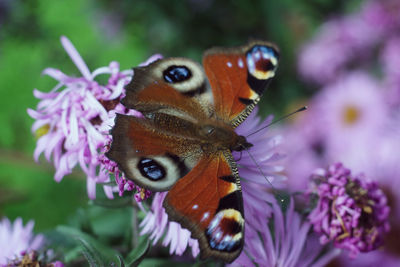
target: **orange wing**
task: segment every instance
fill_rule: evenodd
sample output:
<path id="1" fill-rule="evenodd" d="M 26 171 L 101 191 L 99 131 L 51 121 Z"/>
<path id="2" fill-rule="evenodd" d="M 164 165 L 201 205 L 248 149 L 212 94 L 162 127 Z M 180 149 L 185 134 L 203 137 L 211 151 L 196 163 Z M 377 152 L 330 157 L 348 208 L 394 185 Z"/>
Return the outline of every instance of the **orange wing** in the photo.
<path id="1" fill-rule="evenodd" d="M 139 185 L 154 191 L 165 191 L 171 188 L 178 179 L 186 175 L 199 160 L 200 146 L 195 142 L 179 136 L 168 135 L 159 130 L 151 121 L 141 118 L 117 114 L 116 123 L 111 133 L 113 137 L 113 141 L 107 157 L 118 163 L 118 167 L 125 173 L 126 177 L 132 180 Z"/>
<path id="2" fill-rule="evenodd" d="M 134 75 L 132 80 L 126 87 L 126 96 L 121 102 L 127 107 L 140 111 L 144 114 L 149 113 L 164 112 L 170 110 L 169 114 L 178 112 L 184 118 L 200 121 L 210 115 L 211 103 L 211 91 L 209 87 L 203 71 L 199 64 L 191 60 L 183 58 L 168 58 L 156 61 L 147 66 L 134 68 Z"/>
<path id="3" fill-rule="evenodd" d="M 278 50 L 275 46 L 269 43 L 260 41 L 254 41 L 243 47 L 227 49 L 228 48 L 216 48 L 207 50 L 203 58 L 203 65 L 212 89 L 215 109 L 218 115 L 235 126 L 241 123 L 250 113 L 259 100 L 270 80 L 274 77 L 278 62 L 279 55 Z"/>
<path id="4" fill-rule="evenodd" d="M 223 260 L 229 262 L 233 261 L 239 254 L 243 246 L 243 232 L 244 222 L 242 198 L 238 181 L 236 164 L 235 164 L 229 151 L 209 157 L 203 157 L 195 167 L 184 177 L 179 180 L 168 193 L 164 202 L 164 206 L 171 219 L 179 222 L 183 227 L 187 228 L 192 232 L 192 236 L 198 239 L 200 245 L 202 258 L 215 257 Z"/>

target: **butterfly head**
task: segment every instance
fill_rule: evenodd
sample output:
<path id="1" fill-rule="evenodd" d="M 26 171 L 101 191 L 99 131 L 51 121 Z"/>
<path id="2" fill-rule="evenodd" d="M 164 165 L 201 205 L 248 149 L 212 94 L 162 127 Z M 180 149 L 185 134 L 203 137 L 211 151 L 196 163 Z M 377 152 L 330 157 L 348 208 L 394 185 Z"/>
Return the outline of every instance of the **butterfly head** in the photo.
<path id="1" fill-rule="evenodd" d="M 250 143 L 249 143 L 244 136 L 237 136 L 236 143 L 231 146 L 231 150 L 234 151 L 241 151 L 246 150 L 254 145 Z"/>
<path id="2" fill-rule="evenodd" d="M 248 142 L 244 136 L 240 136 L 236 134 L 232 128 L 221 125 L 206 124 L 201 126 L 199 132 L 204 140 L 212 146 L 213 148 L 218 150 L 218 143 L 221 149 L 229 148 L 232 151 L 241 151 L 249 148 L 253 146 L 252 144 Z"/>

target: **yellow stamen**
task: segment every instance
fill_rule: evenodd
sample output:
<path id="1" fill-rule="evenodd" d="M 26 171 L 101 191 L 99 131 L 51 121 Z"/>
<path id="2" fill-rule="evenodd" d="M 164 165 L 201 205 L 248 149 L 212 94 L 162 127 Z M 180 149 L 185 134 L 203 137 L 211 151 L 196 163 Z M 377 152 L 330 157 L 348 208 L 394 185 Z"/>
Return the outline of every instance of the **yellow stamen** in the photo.
<path id="1" fill-rule="evenodd" d="M 372 208 L 369 206 L 363 206 L 363 211 L 368 214 L 371 214 L 372 212 Z"/>
<path id="2" fill-rule="evenodd" d="M 332 203 L 332 208 L 340 222 L 342 229 L 344 233 L 342 234 L 338 237 L 336 238 L 339 240 L 343 239 L 349 236 L 350 235 L 345 226 L 343 220 L 340 215 L 336 209 L 335 202 L 336 202 L 336 198 L 335 198 Z"/>
<path id="3" fill-rule="evenodd" d="M 141 188 L 140 193 L 140 197 L 143 201 L 145 198 L 145 189 L 143 188 Z"/>
<path id="4" fill-rule="evenodd" d="M 357 122 L 359 119 L 361 115 L 359 110 L 357 107 L 353 106 L 347 106 L 344 111 L 343 117 L 344 121 L 346 124 L 351 125 Z"/>
<path id="5" fill-rule="evenodd" d="M 42 126 L 35 131 L 35 136 L 37 139 L 45 135 L 49 132 L 50 128 L 50 125 L 48 124 L 46 124 Z"/>

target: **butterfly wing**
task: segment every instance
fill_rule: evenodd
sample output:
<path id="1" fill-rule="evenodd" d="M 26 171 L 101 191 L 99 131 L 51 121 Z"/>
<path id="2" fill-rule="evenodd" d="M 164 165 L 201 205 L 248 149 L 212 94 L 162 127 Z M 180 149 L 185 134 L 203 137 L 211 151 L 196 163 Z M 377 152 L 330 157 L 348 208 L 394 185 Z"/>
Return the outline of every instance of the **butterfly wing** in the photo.
<path id="1" fill-rule="evenodd" d="M 168 58 L 156 61 L 147 66 L 134 68 L 134 76 L 132 80 L 126 87 L 126 97 L 121 101 L 126 107 L 136 109 L 144 114 L 165 113 L 193 120 L 202 120 L 210 115 L 212 107 L 211 91 L 208 82 L 200 65 L 192 60 L 181 58 Z"/>
<path id="2" fill-rule="evenodd" d="M 178 222 L 184 227 L 190 230 L 194 238 L 198 239 L 200 246 L 201 258 L 213 257 L 221 259 L 227 262 L 232 262 L 241 252 L 243 245 L 243 230 L 244 226 L 243 205 L 236 165 L 229 150 L 207 157 L 203 157 L 193 169 L 183 178 L 178 181 L 168 193 L 164 201 L 164 206 L 170 218 Z"/>
<path id="3" fill-rule="evenodd" d="M 110 150 L 106 153 L 107 157 L 118 163 L 118 167 L 123 171 L 126 177 L 132 180 L 137 184 L 153 191 L 165 191 L 170 189 L 178 179 L 185 176 L 193 167 L 198 162 L 201 151 L 197 143 L 182 137 L 168 135 L 158 130 L 157 126 L 149 120 L 145 118 L 140 118 L 118 114 L 116 120 L 115 126 L 112 131 L 113 141 Z"/>
<path id="4" fill-rule="evenodd" d="M 187 174 L 197 162 L 202 154 L 201 145 L 192 137 L 196 136 L 197 130 L 196 125 L 201 121 L 208 120 L 211 106 L 209 97 L 211 93 L 203 72 L 199 64 L 187 59 L 179 58 L 170 58 L 156 61 L 147 66 L 134 68 L 134 76 L 131 82 L 126 86 L 126 95 L 122 102 L 126 107 L 135 109 L 143 114 L 141 118 L 118 114 L 112 131 L 113 141 L 107 156 L 116 162 L 127 178 L 132 180 L 139 185 L 154 191 L 167 191 L 180 178 Z"/>
<path id="5" fill-rule="evenodd" d="M 265 89 L 270 81 L 274 76 L 278 64 L 279 54 L 278 50 L 273 44 L 262 41 L 254 41 L 244 46 L 236 48 L 215 48 L 207 50 L 203 58 L 203 65 L 212 89 L 215 110 L 218 115 L 235 127 L 239 125 L 250 113 L 258 102 Z"/>

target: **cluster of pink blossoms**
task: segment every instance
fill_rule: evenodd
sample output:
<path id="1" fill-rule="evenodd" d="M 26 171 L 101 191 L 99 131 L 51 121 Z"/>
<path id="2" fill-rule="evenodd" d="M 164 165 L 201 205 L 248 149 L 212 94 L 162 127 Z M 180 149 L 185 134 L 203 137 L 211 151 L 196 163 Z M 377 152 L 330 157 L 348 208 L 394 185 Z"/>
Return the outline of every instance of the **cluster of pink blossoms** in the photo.
<path id="1" fill-rule="evenodd" d="M 65 37 L 61 37 L 61 42 L 64 48 L 81 73 L 83 77 L 71 77 L 56 69 L 50 68 L 45 69 L 43 73 L 55 79 L 59 83 L 47 94 L 34 89 L 34 95 L 41 100 L 36 109 L 28 109 L 28 113 L 35 121 L 31 129 L 40 136 L 33 156 L 37 161 L 42 152 L 48 161 L 52 161 L 56 169 L 54 178 L 58 182 L 66 175 L 71 173 L 74 166 L 79 165 L 87 177 L 87 189 L 89 198 L 94 199 L 96 195 L 96 184 L 103 184 L 104 192 L 108 198 L 113 198 L 113 187 L 109 186 L 110 180 L 110 172 L 115 173 L 115 180 L 118 184 L 120 195 L 125 191 L 137 190 L 136 199 L 141 200 L 149 197 L 149 192 L 138 187 L 126 180 L 114 163 L 104 157 L 106 150 L 112 139 L 109 132 L 113 126 L 116 113 L 128 114 L 135 116 L 141 113 L 127 109 L 120 103 L 120 99 L 124 97 L 124 86 L 129 83 L 133 74 L 132 70 L 121 71 L 117 62 L 111 62 L 108 66 L 99 68 L 91 72 L 71 42 Z M 99 75 L 108 75 L 108 81 L 104 86 L 95 80 Z M 150 60 L 158 59 L 158 54 Z"/>
<path id="2" fill-rule="evenodd" d="M 388 232 L 390 228 L 388 220 L 390 208 L 388 207 L 387 198 L 379 188 L 375 182 L 370 181 L 366 181 L 364 177 L 356 176 L 352 175 L 350 170 L 344 167 L 340 162 L 332 165 L 327 169 L 319 169 L 315 171 L 312 177 L 315 184 L 315 192 L 319 198 L 317 206 L 309 215 L 309 220 L 313 225 L 314 231 L 321 234 L 320 240 L 323 245 L 333 240 L 336 247 L 346 249 L 350 251 L 350 257 L 355 258 L 359 252 L 368 252 L 376 249 L 383 245 L 383 235 Z"/>
<path id="3" fill-rule="evenodd" d="M 43 235 L 34 235 L 33 232 L 34 222 L 30 221 L 24 226 L 21 218 L 17 218 L 12 224 L 8 218 L 4 218 L 0 220 L 0 267 L 36 266 L 41 267 L 64 267 L 63 263 L 59 261 L 48 263 L 43 258 L 39 259 L 39 254 L 35 251 L 42 250 L 45 244 L 45 240 Z M 51 254 L 51 252 L 47 250 L 47 254 Z"/>

